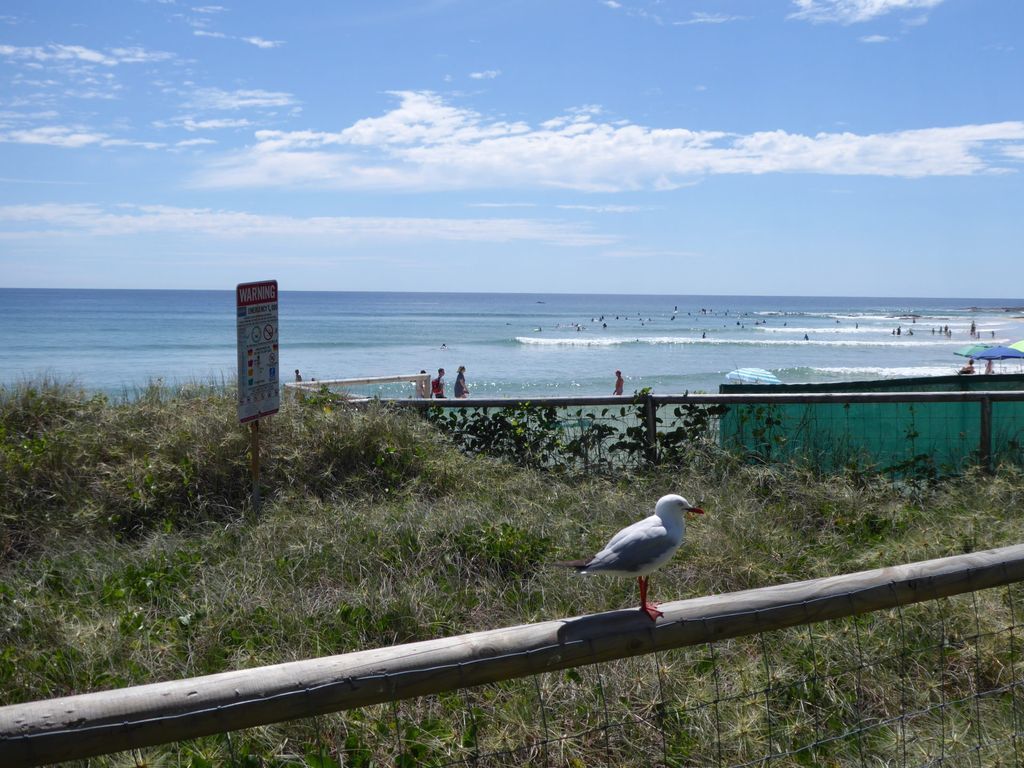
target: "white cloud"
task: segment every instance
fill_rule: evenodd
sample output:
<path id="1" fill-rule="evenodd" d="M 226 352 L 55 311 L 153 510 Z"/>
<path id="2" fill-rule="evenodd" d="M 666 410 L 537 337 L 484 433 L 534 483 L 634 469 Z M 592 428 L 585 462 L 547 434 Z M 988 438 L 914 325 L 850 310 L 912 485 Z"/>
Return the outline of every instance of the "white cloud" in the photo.
<path id="1" fill-rule="evenodd" d="M 0 206 L 0 223 L 19 225 L 22 230 L 12 235 L 50 235 L 87 234 L 93 236 L 130 236 L 155 233 L 174 234 L 194 234 L 225 239 L 260 239 L 270 237 L 311 240 L 344 238 L 370 242 L 425 241 L 497 242 L 534 241 L 566 246 L 608 245 L 616 239 L 572 224 L 521 219 L 469 219 L 390 217 L 301 217 L 254 214 L 243 212 L 125 204 L 108 209 L 96 204 L 40 204 Z"/>
<path id="2" fill-rule="evenodd" d="M 362 119 L 340 132 L 296 131 L 257 131 L 255 146 L 218 160 L 194 181 L 201 187 L 321 186 L 330 188 L 427 190 L 505 188 L 561 188 L 587 191 L 660 190 L 677 188 L 709 174 L 803 173 L 908 177 L 972 175 L 1016 170 L 999 151 L 1024 143 L 1024 121 L 908 130 L 865 135 L 848 132 L 807 135 L 779 130 L 742 134 L 681 128 L 652 128 L 623 121 L 601 121 L 599 111 L 591 106 L 542 123 L 538 127 L 488 118 L 468 108 L 452 106 L 433 93 L 399 92 L 400 105 L 382 116 Z"/>
<path id="3" fill-rule="evenodd" d="M 86 100 L 113 100 L 118 99 L 123 87 L 119 85 L 110 85 L 107 90 L 89 89 L 82 89 L 68 88 L 63 91 L 63 95 L 70 98 L 74 98 Z"/>
<path id="4" fill-rule="evenodd" d="M 51 186 L 85 186 L 90 183 L 85 181 L 57 180 L 48 180 L 32 178 L 0 177 L 0 182 L 12 184 L 42 185 Z"/>
<path id="5" fill-rule="evenodd" d="M 138 46 L 110 48 L 102 51 L 83 46 L 52 43 L 42 46 L 28 46 L 0 45 L 0 58 L 18 68 L 8 82 L 20 88 L 34 88 L 36 93 L 18 96 L 17 103 L 54 103 L 58 98 L 97 99 L 111 100 L 121 97 L 124 87 L 118 83 L 116 69 L 137 64 L 154 64 L 176 60 L 176 55 L 167 52 L 151 50 Z M 7 104 L 16 104 L 15 99 Z"/>
<path id="6" fill-rule="evenodd" d="M 884 35 L 875 34 L 860 37 L 858 41 L 869 44 L 875 44 L 884 43 L 892 41 L 892 38 Z"/>
<path id="7" fill-rule="evenodd" d="M 283 45 L 284 41 L 277 41 L 267 40 L 257 36 L 252 36 L 250 37 L 242 37 L 241 40 L 262 49 L 270 49 L 279 47 Z"/>
<path id="8" fill-rule="evenodd" d="M 215 39 L 238 41 L 244 42 L 262 49 L 273 49 L 284 45 L 284 41 L 266 39 L 256 35 L 238 35 L 230 34 L 220 31 L 211 30 L 211 16 L 225 12 L 227 8 L 220 6 L 203 6 L 190 9 L 195 13 L 201 14 L 197 17 L 192 17 L 177 13 L 176 17 L 192 28 L 194 36 Z"/>
<path id="9" fill-rule="evenodd" d="M 791 0 L 799 9 L 791 14 L 790 18 L 802 19 L 817 23 L 822 22 L 835 22 L 846 24 L 865 22 L 896 11 L 927 10 L 938 6 L 944 0 Z"/>
<path id="10" fill-rule="evenodd" d="M 167 61 L 175 58 L 174 54 L 161 51 L 149 51 L 140 47 L 135 46 L 126 48 L 115 48 L 110 50 L 110 54 L 116 58 L 117 62 L 122 64 L 133 63 L 150 63 Z"/>
<path id="11" fill-rule="evenodd" d="M 176 142 L 175 146 L 180 148 L 197 146 L 214 144 L 218 143 L 214 140 L 205 138 L 194 138 L 196 139 L 183 140 Z"/>
<path id="12" fill-rule="evenodd" d="M 38 62 L 56 62 L 77 61 L 108 66 L 116 66 L 117 60 L 100 52 L 81 46 L 52 44 L 47 46 L 31 46 L 25 47 L 6 45 L 0 45 L 0 55 L 16 60 L 26 60 Z"/>
<path id="13" fill-rule="evenodd" d="M 0 133 L 0 142 L 7 143 L 31 144 L 75 148 L 100 144 L 110 137 L 100 133 L 90 132 L 84 129 L 64 126 L 43 126 L 29 129 L 17 130 Z"/>
<path id="14" fill-rule="evenodd" d="M 632 213 L 647 210 L 651 209 L 645 206 L 623 205 L 610 204 L 604 205 L 570 204 L 562 204 L 555 206 L 559 209 L 566 210 L 574 210 L 598 213 Z"/>
<path id="15" fill-rule="evenodd" d="M 164 144 L 156 142 L 147 142 L 111 137 L 107 134 L 91 131 L 79 126 L 66 126 L 52 125 L 32 128 L 0 132 L 0 143 L 10 143 L 34 145 L 44 145 L 75 149 L 90 146 L 110 147 L 123 146 L 131 146 L 152 149 L 162 148 Z"/>
<path id="16" fill-rule="evenodd" d="M 616 0 L 603 0 L 602 4 L 611 9 L 616 10 L 620 10 L 627 16 L 651 22 L 657 25 L 664 25 L 664 19 L 658 14 L 636 5 L 626 6 Z M 654 0 L 653 5 L 658 6 L 662 5 L 662 0 Z"/>
<path id="17" fill-rule="evenodd" d="M 42 120 L 54 120 L 58 118 L 60 114 L 55 110 L 38 111 L 30 113 L 6 110 L 0 112 L 0 127 L 14 123 L 35 122 Z"/>
<path id="18" fill-rule="evenodd" d="M 297 103 L 292 95 L 284 92 L 272 92 L 261 90 L 243 90 L 227 91 L 217 88 L 200 88 L 195 91 L 188 100 L 187 106 L 202 109 L 227 110 L 235 110 L 247 108 L 257 108 L 280 107 L 293 105 Z"/>
<path id="19" fill-rule="evenodd" d="M 717 13 L 692 12 L 690 20 L 673 22 L 674 25 L 679 26 L 707 24 L 722 24 L 736 21 L 745 20 L 749 17 Z"/>
<path id="20" fill-rule="evenodd" d="M 46 63 L 63 63 L 74 62 L 112 67 L 122 64 L 159 62 L 175 58 L 174 54 L 158 51 L 148 51 L 142 47 L 119 48 L 110 49 L 106 53 L 78 45 L 50 44 L 46 46 L 22 46 L 0 45 L 0 55 L 15 61 Z"/>
<path id="21" fill-rule="evenodd" d="M 501 70 L 488 70 L 469 73 L 469 78 L 480 80 L 489 79 L 494 79 L 501 75 Z"/>
<path id="22" fill-rule="evenodd" d="M 213 130 L 250 127 L 251 123 L 248 119 L 232 119 L 228 118 L 222 119 L 195 120 L 191 118 L 185 118 L 181 120 L 182 127 L 187 131 L 192 132 L 202 130 Z"/>
<path id="23" fill-rule="evenodd" d="M 401 99 L 401 105 L 382 117 L 361 119 L 339 134 L 318 134 L 327 137 L 323 143 L 344 143 L 360 146 L 426 144 L 470 144 L 487 139 L 530 132 L 529 126 L 523 122 L 486 121 L 475 112 L 447 105 L 435 94 L 427 92 L 396 92 L 391 94 Z M 282 134 L 265 138 L 287 141 L 292 134 Z M 304 139 L 306 134 L 299 134 L 300 139 Z"/>
<path id="24" fill-rule="evenodd" d="M 486 202 L 480 202 L 476 203 L 469 203 L 467 207 L 486 208 L 531 208 L 536 207 L 537 203 L 519 202 L 500 203 Z"/>

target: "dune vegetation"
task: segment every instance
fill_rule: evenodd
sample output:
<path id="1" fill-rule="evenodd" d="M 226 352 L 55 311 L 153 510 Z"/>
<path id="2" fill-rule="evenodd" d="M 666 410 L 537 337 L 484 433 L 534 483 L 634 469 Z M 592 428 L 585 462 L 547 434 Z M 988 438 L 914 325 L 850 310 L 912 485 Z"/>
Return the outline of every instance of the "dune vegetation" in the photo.
<path id="1" fill-rule="evenodd" d="M 633 606 L 636 583 L 548 569 L 545 563 L 589 554 L 618 529 L 650 511 L 659 495 L 676 491 L 708 511 L 690 527 L 682 553 L 651 581 L 656 599 L 668 600 L 856 571 L 1024 541 L 1024 477 L 1013 467 L 936 482 L 894 482 L 878 477 L 845 474 L 820 477 L 796 468 L 750 463 L 707 447 L 657 467 L 597 475 L 520 466 L 506 458 L 464 454 L 452 436 L 419 415 L 375 402 L 358 408 L 320 400 L 288 404 L 263 426 L 263 506 L 251 509 L 247 432 L 238 425 L 232 397 L 217 386 L 153 387 L 119 402 L 46 380 L 0 389 L 0 705 L 192 676 Z M 971 691 L 1021 680 L 1020 647 L 1014 650 L 1017 587 L 892 612 L 557 674 L 392 706 L 384 706 L 91 761 L 90 765 L 436 765 L 496 753 L 482 764 L 734 765 L 772 751 L 794 751 L 774 765 L 881 764 L 900 752 L 915 766 L 941 751 L 956 765 L 1016 746 L 1018 691 L 977 701 Z M 830 740 L 828 735 L 850 731 L 855 717 L 881 724 L 857 736 Z M 765 697 L 777 704 L 765 718 Z M 921 716 L 900 719 L 909 706 Z"/>

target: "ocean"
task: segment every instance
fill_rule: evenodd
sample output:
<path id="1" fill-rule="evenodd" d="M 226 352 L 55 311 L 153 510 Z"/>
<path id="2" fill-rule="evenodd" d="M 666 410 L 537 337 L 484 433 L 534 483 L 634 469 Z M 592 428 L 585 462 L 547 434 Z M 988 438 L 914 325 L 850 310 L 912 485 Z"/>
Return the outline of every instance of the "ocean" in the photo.
<path id="1" fill-rule="evenodd" d="M 1024 299 L 970 299 L 566 294 L 305 292 L 282 290 L 279 302 L 281 366 L 287 373 L 299 368 L 306 380 L 397 375 L 446 368 L 449 390 L 459 365 L 465 365 L 471 396 L 611 395 L 616 369 L 622 369 L 628 393 L 647 386 L 660 393 L 716 392 L 728 371 L 741 367 L 760 367 L 774 372 L 784 383 L 823 382 L 953 374 L 964 361 L 952 353 L 970 342 L 972 321 L 983 342 L 1008 344 L 1024 338 Z M 0 289 L 0 317 L 6 341 L 0 384 L 8 385 L 50 377 L 115 397 L 132 397 L 152 382 L 234 384 L 237 366 L 234 291 L 35 289 Z M 354 388 L 360 394 L 411 396 L 411 383 Z M 1021 373 L 1021 363 L 1007 360 L 996 369 Z"/>

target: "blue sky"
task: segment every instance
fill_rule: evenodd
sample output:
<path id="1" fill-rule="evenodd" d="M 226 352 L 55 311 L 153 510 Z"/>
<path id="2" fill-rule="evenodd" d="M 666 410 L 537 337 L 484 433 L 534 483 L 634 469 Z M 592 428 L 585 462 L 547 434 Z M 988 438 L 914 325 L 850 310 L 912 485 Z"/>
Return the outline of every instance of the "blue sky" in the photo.
<path id="1" fill-rule="evenodd" d="M 419 0 L 188 3 L 179 0 L 6 1 L 0 10 L 0 285 L 11 287 L 229 288 L 238 282 L 276 277 L 284 289 L 1015 297 L 1024 296 L 1024 1 L 1011 0 Z"/>

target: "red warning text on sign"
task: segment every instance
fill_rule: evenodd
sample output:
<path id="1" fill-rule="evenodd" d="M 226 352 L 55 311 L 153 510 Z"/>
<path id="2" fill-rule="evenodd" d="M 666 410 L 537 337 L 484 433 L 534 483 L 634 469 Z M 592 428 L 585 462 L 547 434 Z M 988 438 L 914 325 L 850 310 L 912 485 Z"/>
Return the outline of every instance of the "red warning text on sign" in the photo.
<path id="1" fill-rule="evenodd" d="M 237 307 L 245 307 L 262 304 L 277 302 L 277 281 L 266 281 L 255 283 L 239 284 L 236 289 L 237 301 Z"/>

